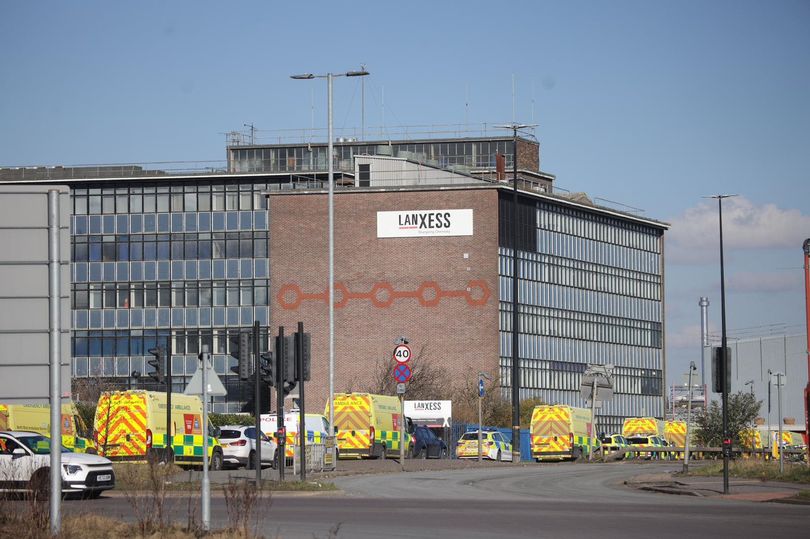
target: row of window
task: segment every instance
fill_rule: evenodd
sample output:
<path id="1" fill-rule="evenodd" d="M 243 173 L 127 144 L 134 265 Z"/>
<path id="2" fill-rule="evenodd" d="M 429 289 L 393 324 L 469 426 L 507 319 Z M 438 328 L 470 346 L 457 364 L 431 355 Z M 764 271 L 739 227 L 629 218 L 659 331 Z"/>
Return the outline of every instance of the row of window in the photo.
<path id="1" fill-rule="evenodd" d="M 662 350 L 657 348 L 633 346 L 593 341 L 581 340 L 551 336 L 544 336 L 529 334 L 522 334 L 518 336 L 519 357 L 523 359 L 535 359 L 579 363 L 609 363 L 617 365 L 639 368 L 660 368 L 662 361 Z M 511 357 L 512 345 L 512 336 L 511 332 L 500 331 L 500 355 Z"/>
<path id="2" fill-rule="evenodd" d="M 519 303 L 539 306 L 552 306 L 564 310 L 606 315 L 616 317 L 657 322 L 661 322 L 661 302 L 606 293 L 532 281 L 518 281 L 518 297 Z M 502 301 L 512 303 L 512 279 L 507 276 L 500 276 L 500 292 Z"/>
<path id="3" fill-rule="evenodd" d="M 77 329 L 109 329 L 154 328 L 213 327 L 251 325 L 256 321 L 265 326 L 269 320 L 269 306 L 242 306 L 240 307 L 209 307 L 118 309 L 82 309 L 73 311 L 73 327 Z"/>
<path id="4" fill-rule="evenodd" d="M 72 305 L 74 309 L 120 309 L 152 307 L 243 306 L 260 305 L 268 305 L 269 282 L 265 280 L 230 280 L 226 281 L 159 281 L 87 284 L 79 283 L 72 285 Z"/>
<path id="5" fill-rule="evenodd" d="M 390 155 L 396 157 L 408 157 L 415 160 L 426 161 L 434 161 L 441 166 L 459 164 L 474 167 L 495 167 L 496 153 L 507 156 L 507 165 L 511 166 L 513 152 L 511 140 L 495 141 L 445 142 L 433 142 L 402 144 L 395 143 L 383 145 L 334 145 L 335 164 L 339 170 L 344 163 L 346 171 L 352 167 L 353 157 L 359 155 Z M 328 168 L 328 147 L 307 145 L 294 147 L 250 148 L 231 149 L 229 169 L 233 172 L 264 172 L 323 171 Z"/>
<path id="6" fill-rule="evenodd" d="M 202 212 L 232 210 L 267 209 L 266 197 L 262 193 L 266 188 L 266 184 L 193 184 L 183 185 L 136 185 L 124 187 L 113 187 L 82 189 L 72 189 L 73 215 L 86 215 L 167 212 Z"/>
<path id="7" fill-rule="evenodd" d="M 639 272 L 538 253 L 519 252 L 519 279 L 549 282 L 562 285 L 648 299 L 661 300 L 661 276 Z M 501 256 L 499 262 L 501 275 L 512 276 L 512 258 Z"/>
<path id="8" fill-rule="evenodd" d="M 662 348 L 662 328 L 660 323 L 618 318 L 563 310 L 521 305 L 519 309 L 518 321 L 520 334 L 530 334 L 635 346 Z M 508 302 L 501 305 L 500 317 L 501 330 L 512 332 L 512 306 Z"/>
<path id="9" fill-rule="evenodd" d="M 538 202 L 537 223 L 538 228 L 567 234 L 598 241 L 656 253 L 661 253 L 661 231 L 648 226 L 617 219 L 591 212 L 586 213 L 574 208 L 566 207 Z"/>
<path id="10" fill-rule="evenodd" d="M 232 231 L 267 230 L 267 211 L 232 211 L 230 212 L 193 212 L 133 214 L 123 215 L 77 215 L 72 217 L 72 234 L 74 238 L 89 234 L 140 234 L 196 232 L 202 233 Z"/>
<path id="11" fill-rule="evenodd" d="M 520 384 L 522 388 L 533 389 L 549 389 L 569 391 L 579 391 L 586 365 L 585 363 L 574 364 L 579 368 L 567 368 L 563 370 L 558 370 L 554 368 L 556 362 L 544 360 L 522 360 L 520 371 Z M 624 367 L 613 372 L 614 392 L 633 395 L 639 395 L 660 396 L 663 386 L 662 371 L 653 369 L 636 369 Z M 511 370 L 511 358 L 501 357 L 502 371 L 506 371 L 508 377 Z"/>
<path id="12" fill-rule="evenodd" d="M 268 258 L 268 232 L 263 232 L 222 232 L 203 234 L 171 234 L 74 236 L 72 243 L 72 262 L 102 262 L 156 260 L 196 260 L 248 258 Z"/>
<path id="13" fill-rule="evenodd" d="M 588 238 L 583 238 L 567 234 L 539 229 L 537 233 L 537 252 L 619 268 L 652 274 L 660 275 L 661 269 L 661 262 L 660 255 L 652 252 L 606 243 Z"/>
<path id="14" fill-rule="evenodd" d="M 73 283 L 96 282 L 134 281 L 216 279 L 247 279 L 268 277 L 268 259 L 229 259 L 214 260 L 184 260 L 133 262 L 83 262 L 72 264 Z"/>
<path id="15" fill-rule="evenodd" d="M 225 354 L 230 363 L 227 367 L 235 365 L 237 361 L 228 355 L 237 355 L 239 335 L 244 329 L 237 327 L 229 328 L 196 330 L 186 329 L 179 331 L 156 330 L 102 331 L 74 331 L 72 337 L 72 356 L 88 356 L 92 357 L 109 356 L 150 356 L 148 351 L 159 344 L 164 345 L 168 344 L 168 348 L 172 355 L 175 367 L 183 354 L 194 354 L 195 360 L 203 345 L 208 345 L 210 354 Z M 267 333 L 262 333 L 263 351 L 268 349 Z M 182 370 L 172 374 L 184 374 Z M 217 370 L 218 373 L 225 373 L 225 370 Z"/>

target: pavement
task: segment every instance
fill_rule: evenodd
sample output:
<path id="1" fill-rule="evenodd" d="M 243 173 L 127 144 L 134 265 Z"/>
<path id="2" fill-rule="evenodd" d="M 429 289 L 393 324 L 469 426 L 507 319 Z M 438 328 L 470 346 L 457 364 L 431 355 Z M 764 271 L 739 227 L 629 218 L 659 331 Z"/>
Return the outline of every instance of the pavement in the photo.
<path id="1" fill-rule="evenodd" d="M 641 490 L 669 494 L 757 502 L 770 502 L 793 503 L 810 505 L 810 500 L 806 500 L 797 498 L 798 492 L 810 490 L 810 485 L 797 483 L 735 478 L 729 478 L 729 494 L 724 494 L 723 477 L 687 476 L 671 473 L 655 473 L 638 475 L 624 482 L 627 486 Z"/>

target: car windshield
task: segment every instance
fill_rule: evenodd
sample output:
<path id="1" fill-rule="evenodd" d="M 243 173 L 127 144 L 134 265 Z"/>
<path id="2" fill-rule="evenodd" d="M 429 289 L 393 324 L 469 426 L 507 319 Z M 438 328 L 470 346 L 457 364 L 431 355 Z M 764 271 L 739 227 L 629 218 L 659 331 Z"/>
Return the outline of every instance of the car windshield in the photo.
<path id="1" fill-rule="evenodd" d="M 219 438 L 222 439 L 235 439 L 241 437 L 241 432 L 237 430 L 226 429 L 222 429 Z"/>
<path id="2" fill-rule="evenodd" d="M 632 445 L 637 445 L 646 444 L 650 443 L 650 439 L 647 437 L 632 437 L 627 439 L 627 442 Z"/>
<path id="3" fill-rule="evenodd" d="M 50 454 L 50 440 L 44 436 L 38 435 L 27 435 L 18 437 L 18 440 L 36 454 Z M 62 446 L 60 451 L 63 453 L 71 452 L 70 450 Z"/>
<path id="4" fill-rule="evenodd" d="M 477 440 L 478 438 L 478 433 L 476 432 L 468 432 L 464 434 L 463 434 L 460 440 Z M 487 438 L 487 433 L 482 433 L 482 438 L 485 439 Z"/>

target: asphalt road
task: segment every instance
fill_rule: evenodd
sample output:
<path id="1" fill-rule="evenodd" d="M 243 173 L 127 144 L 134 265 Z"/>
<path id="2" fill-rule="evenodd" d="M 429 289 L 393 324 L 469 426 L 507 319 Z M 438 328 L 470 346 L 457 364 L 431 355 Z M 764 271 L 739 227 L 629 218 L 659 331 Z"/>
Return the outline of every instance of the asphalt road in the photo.
<path id="1" fill-rule="evenodd" d="M 805 537 L 810 523 L 810 507 L 669 495 L 638 491 L 624 486 L 622 481 L 639 474 L 674 469 L 679 464 L 650 464 L 615 463 L 611 464 L 500 465 L 495 467 L 338 477 L 334 481 L 345 493 L 317 496 L 278 494 L 261 502 L 256 529 L 266 537 L 293 538 L 462 538 L 466 539 L 552 537 L 612 538 L 771 537 Z M 134 516 L 126 497 L 105 497 L 94 501 L 67 502 L 62 506 L 70 513 L 94 512 L 129 520 Z M 225 527 L 228 521 L 225 500 L 216 496 L 212 501 L 212 528 Z M 169 501 L 178 522 L 186 523 L 189 504 L 188 497 Z"/>

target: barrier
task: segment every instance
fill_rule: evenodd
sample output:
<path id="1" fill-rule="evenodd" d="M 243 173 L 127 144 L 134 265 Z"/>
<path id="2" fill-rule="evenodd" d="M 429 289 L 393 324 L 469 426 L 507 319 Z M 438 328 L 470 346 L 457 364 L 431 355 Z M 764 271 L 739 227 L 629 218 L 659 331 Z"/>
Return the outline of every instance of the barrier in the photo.
<path id="1" fill-rule="evenodd" d="M 305 450 L 306 472 L 323 472 L 326 468 L 325 464 L 326 456 L 326 444 L 313 444 L 305 445 Z M 300 446 L 296 445 L 294 449 L 293 462 L 293 475 L 300 474 L 301 458 Z"/>

